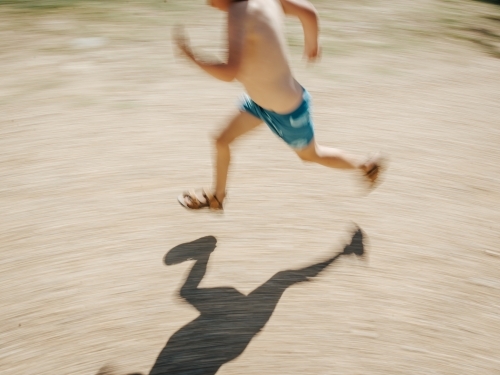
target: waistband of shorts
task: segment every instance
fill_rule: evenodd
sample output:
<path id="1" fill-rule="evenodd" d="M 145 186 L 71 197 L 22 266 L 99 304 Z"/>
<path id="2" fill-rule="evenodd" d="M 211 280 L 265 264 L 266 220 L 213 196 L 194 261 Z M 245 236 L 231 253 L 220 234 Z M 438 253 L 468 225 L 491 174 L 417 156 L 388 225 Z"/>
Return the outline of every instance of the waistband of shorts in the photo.
<path id="1" fill-rule="evenodd" d="M 287 116 L 291 116 L 303 113 L 306 109 L 307 110 L 310 105 L 311 96 L 309 92 L 303 87 L 302 86 L 303 91 L 302 96 L 302 100 L 300 104 L 299 104 L 297 108 L 288 113 L 280 114 L 282 113 L 277 113 L 278 115 Z"/>
<path id="2" fill-rule="evenodd" d="M 303 89 L 302 96 L 302 100 L 298 106 L 293 110 L 287 113 L 279 113 L 265 108 L 260 106 L 256 103 L 253 100 L 246 92 L 240 98 L 240 102 L 243 103 L 248 102 L 246 103 L 251 103 L 256 106 L 260 108 L 267 113 L 279 116 L 290 116 L 295 114 L 299 114 L 307 110 L 310 105 L 311 97 L 310 93 L 303 87 L 301 85 L 302 91 Z"/>

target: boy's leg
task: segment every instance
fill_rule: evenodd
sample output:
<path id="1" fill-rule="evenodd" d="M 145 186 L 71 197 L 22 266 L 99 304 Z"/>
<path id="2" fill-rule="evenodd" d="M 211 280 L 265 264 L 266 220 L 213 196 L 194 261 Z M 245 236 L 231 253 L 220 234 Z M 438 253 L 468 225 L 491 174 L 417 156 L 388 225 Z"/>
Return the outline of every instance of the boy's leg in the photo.
<path id="1" fill-rule="evenodd" d="M 314 138 L 307 147 L 299 150 L 294 150 L 301 159 L 305 161 L 314 162 L 331 168 L 346 169 L 356 169 L 361 171 L 368 177 L 371 182 L 375 182 L 377 178 L 381 161 L 381 157 L 377 154 L 372 157 L 368 158 L 357 155 L 348 154 L 342 150 L 328 147 L 317 144 Z"/>
<path id="2" fill-rule="evenodd" d="M 294 150 L 301 159 L 305 161 L 314 162 L 331 168 L 348 169 L 362 169 L 363 165 L 363 158 L 357 155 L 350 155 L 339 149 L 322 146 L 316 143 L 314 138 L 307 147 L 299 150 Z"/>
<path id="3" fill-rule="evenodd" d="M 222 203 L 225 197 L 228 168 L 230 161 L 230 150 L 229 145 L 237 138 L 253 129 L 262 123 L 260 119 L 247 112 L 240 112 L 234 117 L 215 139 L 216 153 L 215 178 L 215 186 L 212 192 L 203 189 L 200 191 L 191 191 L 181 194 L 178 198 L 179 203 L 185 207 L 191 209 L 198 209 L 208 207 L 215 209 L 222 209 Z"/>
<path id="4" fill-rule="evenodd" d="M 199 289 L 198 287 L 202 280 L 206 272 L 207 266 L 208 261 L 211 253 L 206 253 L 197 257 L 197 259 L 184 283 L 179 292 L 180 296 L 183 298 L 196 308 L 198 303 L 202 303 L 204 299 L 204 293 L 203 289 Z"/>
<path id="5" fill-rule="evenodd" d="M 228 170 L 230 161 L 230 149 L 229 145 L 238 137 L 252 130 L 261 124 L 262 124 L 262 120 L 254 116 L 247 112 L 240 112 L 234 117 L 215 139 L 216 153 L 215 180 L 215 184 L 214 193 L 217 199 L 222 203 L 225 197 Z"/>

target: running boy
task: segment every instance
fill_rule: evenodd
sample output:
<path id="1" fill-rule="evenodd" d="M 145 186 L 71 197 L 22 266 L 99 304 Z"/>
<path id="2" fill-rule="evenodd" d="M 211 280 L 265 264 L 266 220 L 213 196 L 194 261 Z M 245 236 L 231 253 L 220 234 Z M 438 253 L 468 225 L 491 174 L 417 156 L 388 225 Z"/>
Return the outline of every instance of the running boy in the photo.
<path id="1" fill-rule="evenodd" d="M 357 156 L 349 155 L 338 149 L 330 148 L 316 144 L 310 110 L 311 95 L 293 78 L 286 53 L 284 33 L 284 15 L 295 16 L 300 20 L 304 34 L 305 55 L 309 61 L 315 61 L 320 55 L 318 18 L 317 11 L 308 0 L 208 0 L 210 6 L 228 13 L 228 55 L 227 62 L 206 63 L 195 55 L 181 29 L 177 28 L 174 33 L 174 40 L 182 54 L 206 72 L 219 80 L 230 82 L 236 80 L 243 84 L 248 94 L 243 101 L 239 111 L 215 140 L 216 152 L 216 178 L 214 190 L 188 191 L 178 197 L 179 203 L 188 209 L 200 209 L 206 207 L 217 210 L 222 210 L 226 192 L 226 184 L 230 158 L 230 144 L 237 138 L 265 122 L 274 133 L 285 141 L 302 160 L 321 164 L 331 168 L 356 169 L 362 172 L 371 186 L 377 181 L 382 164 L 382 158 L 378 154 L 367 159 Z"/>

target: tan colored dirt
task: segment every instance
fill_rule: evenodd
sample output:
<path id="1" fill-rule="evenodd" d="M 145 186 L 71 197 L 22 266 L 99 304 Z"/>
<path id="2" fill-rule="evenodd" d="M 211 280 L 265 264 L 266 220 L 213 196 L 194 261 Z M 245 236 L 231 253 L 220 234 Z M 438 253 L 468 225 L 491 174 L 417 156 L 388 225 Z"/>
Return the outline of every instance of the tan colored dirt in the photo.
<path id="1" fill-rule="evenodd" d="M 235 145 L 225 213 L 189 212 L 180 207 L 175 197 L 185 189 L 210 185 L 213 152 L 210 137 L 235 111 L 241 86 L 216 81 L 175 56 L 170 40 L 170 27 L 177 22 L 186 24 L 194 45 L 220 55 L 224 16 L 194 0 L 162 3 L 93 2 L 55 9 L 0 6 L 0 327 L 0 373 L 4 375 L 61 374 L 95 374 L 103 364 L 115 364 L 118 373 L 148 372 L 170 336 L 197 316 L 197 311 L 176 295 L 193 262 L 166 267 L 161 259 L 171 247 L 208 235 L 218 239 L 202 287 L 232 286 L 246 295 L 279 271 L 306 266 L 341 250 L 356 222 L 368 236 L 369 261 L 342 258 L 312 281 L 287 288 L 268 323 L 237 359 L 224 365 L 217 374 L 323 375 L 346 374 L 500 375 L 500 58 L 500 6 L 473 1 L 430 2 L 360 1 L 315 2 L 322 16 L 324 57 L 318 65 L 308 66 L 302 61 L 300 24 L 290 20 L 288 33 L 294 71 L 313 96 L 316 137 L 322 143 L 361 153 L 383 150 L 392 160 L 382 185 L 366 196 L 356 175 L 304 164 L 264 126 Z"/>

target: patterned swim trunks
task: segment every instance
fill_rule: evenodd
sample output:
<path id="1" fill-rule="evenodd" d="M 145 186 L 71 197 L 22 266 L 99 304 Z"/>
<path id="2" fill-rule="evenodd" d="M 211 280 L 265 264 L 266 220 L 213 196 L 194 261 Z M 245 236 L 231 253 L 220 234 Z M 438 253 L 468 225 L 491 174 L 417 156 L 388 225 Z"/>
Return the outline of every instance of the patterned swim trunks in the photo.
<path id="1" fill-rule="evenodd" d="M 245 95 L 240 106 L 240 111 L 247 112 L 264 121 L 273 132 L 290 146 L 295 149 L 303 149 L 311 142 L 314 137 L 314 128 L 311 116 L 311 95 L 304 89 L 302 102 L 297 109 L 287 114 L 281 114 L 263 108 L 257 104 L 247 95 Z"/>

